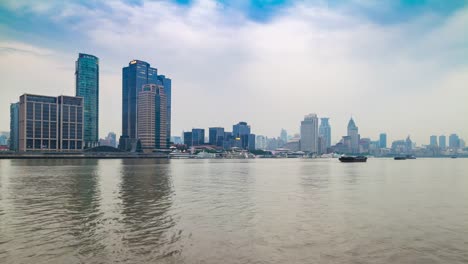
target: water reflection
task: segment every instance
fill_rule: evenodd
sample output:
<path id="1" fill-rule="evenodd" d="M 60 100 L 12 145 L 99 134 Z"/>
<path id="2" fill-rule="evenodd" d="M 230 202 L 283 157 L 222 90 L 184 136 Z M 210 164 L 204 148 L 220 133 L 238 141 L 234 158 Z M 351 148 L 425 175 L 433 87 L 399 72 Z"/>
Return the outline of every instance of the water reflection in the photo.
<path id="1" fill-rule="evenodd" d="M 25 258 L 34 256 L 40 259 L 46 259 L 52 256 L 60 256 L 65 258 L 74 254 L 70 247 L 78 243 L 82 246 L 75 256 L 85 256 L 90 252 L 100 248 L 98 236 L 95 235 L 96 220 L 99 216 L 99 193 L 97 189 L 98 181 L 96 174 L 97 160 L 11 160 L 12 169 L 9 179 L 9 192 L 8 201 L 11 205 L 10 217 L 6 220 L 12 228 L 6 234 L 14 246 L 10 248 L 10 252 L 16 256 L 16 260 L 20 263 L 21 257 Z"/>
<path id="2" fill-rule="evenodd" d="M 142 261 L 149 261 L 179 254 L 180 250 L 172 246 L 180 239 L 182 232 L 173 229 L 176 223 L 174 216 L 169 212 L 172 206 L 173 192 L 169 162 L 168 160 L 123 160 L 121 170 L 121 182 L 119 196 L 122 202 L 122 221 L 126 230 L 126 235 L 123 239 L 124 244 L 137 259 L 143 257 Z"/>

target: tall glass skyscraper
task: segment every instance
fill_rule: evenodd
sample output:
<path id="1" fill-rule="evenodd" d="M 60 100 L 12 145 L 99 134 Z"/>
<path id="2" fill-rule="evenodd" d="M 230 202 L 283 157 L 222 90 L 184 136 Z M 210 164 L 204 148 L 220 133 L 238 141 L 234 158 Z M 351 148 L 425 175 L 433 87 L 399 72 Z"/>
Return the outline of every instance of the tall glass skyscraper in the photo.
<path id="1" fill-rule="evenodd" d="M 75 65 L 76 89 L 76 96 L 83 97 L 84 103 L 84 147 L 87 148 L 97 147 L 99 143 L 99 60 L 96 56 L 80 53 Z"/>
<path id="2" fill-rule="evenodd" d="M 164 75 L 160 75 L 158 76 L 159 84 L 160 84 L 164 87 L 164 91 L 166 96 L 167 108 L 166 126 L 167 132 L 166 131 L 167 140 L 167 144 L 169 147 L 171 136 L 171 88 L 172 80 L 168 78 Z"/>
<path id="3" fill-rule="evenodd" d="M 122 136 L 127 137 L 130 139 L 138 139 L 137 125 L 138 119 L 137 101 L 138 95 L 144 85 L 151 84 L 162 85 L 163 87 L 166 98 L 166 112 L 165 125 L 166 133 L 164 133 L 166 138 L 166 145 L 169 146 L 171 134 L 171 79 L 170 79 L 163 75 L 158 76 L 156 68 L 152 68 L 149 63 L 138 60 L 132 60 L 128 66 L 123 68 L 122 75 L 123 73 L 122 84 Z"/>
<path id="4" fill-rule="evenodd" d="M 157 68 L 151 68 L 149 63 L 137 60 L 134 60 L 129 63 L 129 66 L 123 68 L 122 88 L 122 136 L 127 136 L 131 139 L 137 139 L 137 98 L 139 92 L 145 84 L 158 84 L 157 73 Z"/>
<path id="5" fill-rule="evenodd" d="M 385 133 L 381 133 L 379 137 L 379 147 L 382 148 L 387 148 L 387 134 Z"/>
<path id="6" fill-rule="evenodd" d="M 320 118 L 321 120 L 319 129 L 319 133 L 320 137 L 322 137 L 324 141 L 324 148 L 325 150 L 329 148 L 331 145 L 331 128 L 329 122 L 329 118 Z"/>
<path id="7" fill-rule="evenodd" d="M 10 106 L 10 138 L 9 147 L 11 151 L 18 151 L 19 149 L 19 102 L 17 103 L 12 103 Z"/>

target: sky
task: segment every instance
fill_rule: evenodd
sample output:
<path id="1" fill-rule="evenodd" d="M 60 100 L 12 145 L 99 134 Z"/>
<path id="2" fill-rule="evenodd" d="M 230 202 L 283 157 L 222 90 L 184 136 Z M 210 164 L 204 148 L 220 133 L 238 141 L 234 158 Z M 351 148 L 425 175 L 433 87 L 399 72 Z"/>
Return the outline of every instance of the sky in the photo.
<path id="1" fill-rule="evenodd" d="M 299 132 L 300 122 L 306 114 L 315 113 L 320 117 L 329 117 L 332 128 L 332 142 L 336 142 L 345 134 L 349 117 L 353 117 L 362 136 L 376 140 L 380 132 L 387 132 L 389 140 L 405 139 L 408 135 L 418 144 L 429 144 L 429 136 L 455 133 L 468 140 L 468 0 L 374 0 L 319 0 L 305 1 L 265 0 L 247 1 L 203 0 L 153 1 L 147 0 L 69 1 L 1 0 L 0 8 L 0 131 L 9 131 L 9 104 L 18 101 L 20 94 L 74 95 L 74 65 L 79 52 L 92 54 L 100 58 L 100 137 L 111 131 L 121 134 L 122 69 L 133 59 L 144 60 L 172 79 L 172 126 L 173 136 L 197 126 L 203 128 L 222 126 L 229 132 L 238 121 L 248 121 L 254 134 L 278 137 L 282 127 L 292 134 Z"/>

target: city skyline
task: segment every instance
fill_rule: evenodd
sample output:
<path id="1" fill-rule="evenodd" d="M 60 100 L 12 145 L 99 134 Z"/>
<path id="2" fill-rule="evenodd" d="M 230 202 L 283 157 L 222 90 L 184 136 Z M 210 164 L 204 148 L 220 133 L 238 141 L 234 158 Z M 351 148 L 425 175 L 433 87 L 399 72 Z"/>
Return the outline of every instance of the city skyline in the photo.
<path id="1" fill-rule="evenodd" d="M 461 138 L 468 138 L 468 126 L 461 118 L 468 113 L 468 107 L 463 101 L 467 97 L 468 67 L 464 54 L 468 51 L 468 38 L 459 32 L 468 26 L 467 5 L 448 4 L 442 7 L 429 4 L 417 6 L 400 16 L 398 7 L 386 3 L 386 21 L 381 21 L 374 16 L 383 10 L 379 4 L 365 7 L 356 3 L 343 6 L 292 3 L 275 7 L 267 14 L 251 14 L 252 10 L 208 1 L 194 2 L 186 5 L 169 2 L 130 4 L 126 2 L 107 3 L 97 7 L 74 3 L 70 6 L 88 10 L 95 8 L 97 13 L 82 12 L 72 13 L 63 12 L 71 5 L 52 1 L 47 4 L 24 1 L 5 1 L 0 6 L 5 27 L 0 28 L 0 69 L 2 73 L 2 86 L 0 131 L 9 131 L 9 107 L 23 93 L 74 96 L 74 62 L 79 52 L 92 54 L 100 58 L 100 137 L 104 137 L 111 130 L 121 135 L 121 67 L 133 59 L 148 61 L 165 71 L 176 83 L 177 89 L 173 92 L 172 135 L 179 135 L 182 130 L 194 127 L 228 126 L 241 120 L 247 120 L 254 128 L 252 132 L 259 135 L 278 136 L 282 127 L 292 134 L 299 132 L 299 122 L 306 113 L 315 112 L 320 117 L 329 117 L 332 128 L 332 145 L 346 134 L 346 124 L 351 116 L 356 117 L 360 134 L 376 139 L 382 131 L 388 135 L 388 142 L 406 138 L 408 133 L 417 144 L 428 144 L 429 135 L 449 135 L 456 133 Z M 125 12 L 132 23 L 122 24 L 115 12 L 102 13 L 103 8 Z M 148 43 L 139 43 L 132 32 L 141 27 Z M 52 34 L 37 27 L 48 22 L 62 34 Z M 23 27 L 9 23 L 9 18 L 15 19 L 24 18 Z M 56 21 L 45 19 L 62 9 Z M 349 8 L 362 10 L 351 16 L 345 12 Z M 107 23 L 90 26 L 98 17 Z M 283 35 L 288 41 L 274 41 L 277 34 Z M 43 17 L 36 26 L 26 29 L 39 17 Z M 174 24 L 162 19 L 169 16 L 174 18 Z M 218 105 L 223 107 L 223 111 L 212 111 Z M 142 26 L 150 23 L 158 25 L 154 28 Z M 137 15 L 142 13 L 146 16 L 144 21 Z M 130 33 L 123 37 L 119 30 Z M 133 49 L 137 42 L 142 48 Z M 272 77 L 271 72 L 282 73 Z M 339 43 L 347 43 L 347 48 Z"/>

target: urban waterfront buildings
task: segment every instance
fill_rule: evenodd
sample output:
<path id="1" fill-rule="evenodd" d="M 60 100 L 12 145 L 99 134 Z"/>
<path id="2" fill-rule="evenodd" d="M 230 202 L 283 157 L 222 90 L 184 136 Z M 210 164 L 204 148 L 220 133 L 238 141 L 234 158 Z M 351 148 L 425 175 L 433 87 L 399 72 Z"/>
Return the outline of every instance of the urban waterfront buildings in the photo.
<path id="1" fill-rule="evenodd" d="M 102 146 L 110 146 L 116 148 L 117 146 L 117 137 L 115 133 L 113 132 L 109 132 L 105 139 L 100 139 L 99 141 L 99 145 Z"/>
<path id="2" fill-rule="evenodd" d="M 329 122 L 329 118 L 320 118 L 321 122 L 320 123 L 319 132 L 319 136 L 323 139 L 322 146 L 321 145 L 322 150 L 321 153 L 327 152 L 326 151 L 329 147 L 330 149 L 331 143 L 331 128 Z"/>
<path id="3" fill-rule="evenodd" d="M 349 121 L 347 129 L 347 136 L 351 137 L 350 138 L 350 141 L 351 153 L 359 153 L 359 148 L 360 136 L 358 132 L 358 128 L 355 123 L 352 117 Z"/>
<path id="4" fill-rule="evenodd" d="M 83 98 L 84 108 L 83 124 L 84 128 L 84 148 L 90 148 L 98 146 L 99 140 L 99 60 L 96 56 L 80 53 L 75 64 L 75 76 L 76 96 Z"/>
<path id="5" fill-rule="evenodd" d="M 169 148 L 169 144 L 166 133 L 167 133 L 167 101 L 163 86 L 155 84 L 145 84 L 138 94 L 137 113 L 137 138 L 140 140 L 143 151 L 150 152 L 155 149 L 165 149 Z"/>
<path id="6" fill-rule="evenodd" d="M 451 134 L 449 137 L 449 148 L 454 150 L 459 148 L 460 146 L 460 140 L 458 135 L 456 134 Z"/>
<path id="7" fill-rule="evenodd" d="M 300 133 L 301 137 L 300 146 L 301 151 L 308 152 L 317 153 L 318 151 L 318 118 L 316 114 L 308 114 L 310 115 L 306 115 L 303 121 L 301 121 Z"/>
<path id="8" fill-rule="evenodd" d="M 431 137 L 430 135 L 430 146 L 432 147 L 436 147 L 438 146 L 437 141 L 437 137 L 436 135 L 432 135 Z"/>
<path id="9" fill-rule="evenodd" d="M 446 137 L 445 135 L 441 135 L 440 137 L 439 135 L 439 146 L 441 149 L 445 149 L 447 147 L 446 142 Z"/>
<path id="10" fill-rule="evenodd" d="M 12 151 L 18 151 L 19 149 L 19 103 L 12 103 L 10 106 L 10 132 L 9 149 Z"/>
<path id="11" fill-rule="evenodd" d="M 164 134 L 166 142 L 165 146 L 168 146 L 170 141 L 171 111 L 171 80 L 163 75 L 157 76 L 157 68 L 152 68 L 149 63 L 138 60 L 132 60 L 128 66 L 123 68 L 122 75 L 123 75 L 122 82 L 122 137 L 133 142 L 138 139 L 137 125 L 138 123 L 138 105 L 137 103 L 138 95 L 144 85 L 151 84 L 163 86 L 165 94 L 167 94 L 165 106 L 166 110 L 165 126 L 166 131 Z"/>
<path id="12" fill-rule="evenodd" d="M 379 136 L 379 147 L 383 149 L 387 148 L 387 134 L 385 133 L 381 133 Z"/>
<path id="13" fill-rule="evenodd" d="M 224 128 L 220 127 L 212 127 L 210 128 L 209 129 L 209 143 L 210 145 L 222 147 L 223 146 L 224 136 L 224 132 L 225 134 Z"/>
<path id="14" fill-rule="evenodd" d="M 247 149 L 249 145 L 251 146 L 255 145 L 255 139 L 256 138 L 248 136 L 251 134 L 251 127 L 245 122 L 242 121 L 237 124 L 233 125 L 233 130 L 232 134 L 235 139 L 235 140 L 240 141 L 240 146 L 235 146 L 243 149 Z"/>
<path id="15" fill-rule="evenodd" d="M 79 97 L 64 96 L 54 97 L 38 95 L 25 94 L 20 97 L 19 106 L 19 151 L 79 151 L 83 149 L 83 139 L 84 135 L 83 118 L 84 113 L 83 104 L 83 98 Z"/>
<path id="16" fill-rule="evenodd" d="M 280 138 L 284 143 L 287 143 L 288 139 L 288 135 L 286 130 L 285 129 L 281 129 Z"/>

